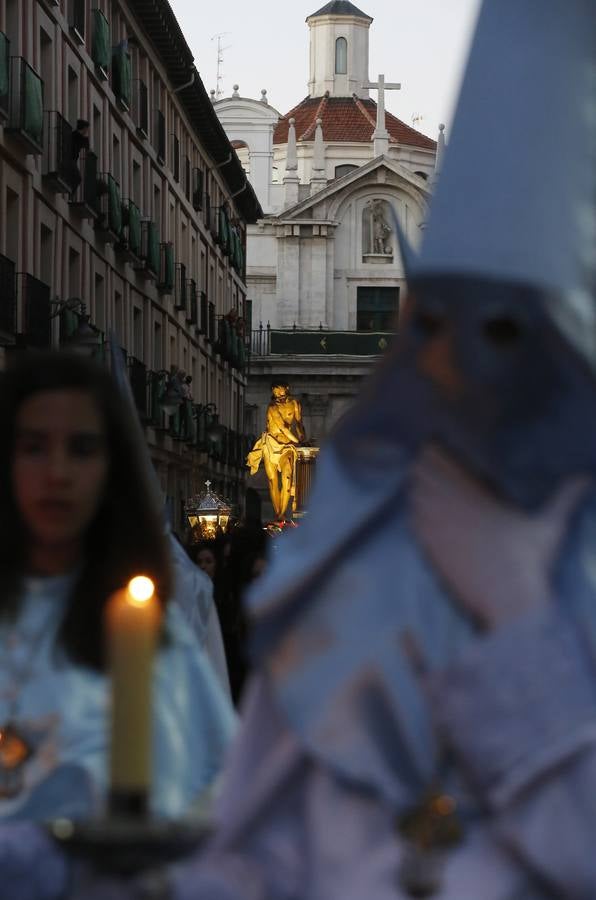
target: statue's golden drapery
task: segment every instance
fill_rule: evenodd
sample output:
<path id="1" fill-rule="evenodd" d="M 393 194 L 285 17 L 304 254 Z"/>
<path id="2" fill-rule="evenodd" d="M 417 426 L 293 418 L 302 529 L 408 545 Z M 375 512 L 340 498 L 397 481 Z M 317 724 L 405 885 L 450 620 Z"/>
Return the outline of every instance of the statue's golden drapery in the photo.
<path id="1" fill-rule="evenodd" d="M 247 464 L 254 476 L 262 461 L 268 478 L 271 499 L 275 515 L 278 520 L 283 519 L 291 499 L 294 509 L 296 492 L 296 449 L 305 439 L 300 401 L 291 396 L 287 385 L 273 385 L 272 398 L 267 410 L 266 429 L 247 456 Z"/>

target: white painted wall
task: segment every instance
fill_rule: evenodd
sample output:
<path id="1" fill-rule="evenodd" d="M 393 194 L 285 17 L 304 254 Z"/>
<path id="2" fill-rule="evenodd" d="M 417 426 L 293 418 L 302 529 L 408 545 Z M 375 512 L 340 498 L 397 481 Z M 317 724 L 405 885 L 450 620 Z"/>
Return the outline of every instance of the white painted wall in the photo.
<path id="1" fill-rule="evenodd" d="M 327 90 L 331 96 L 342 97 L 350 97 L 354 93 L 364 99 L 369 97 L 369 91 L 361 86 L 369 80 L 369 29 L 372 20 L 349 16 L 327 15 L 307 18 L 310 31 L 310 65 L 308 90 L 311 97 L 322 97 Z M 335 48 L 336 40 L 343 36 L 347 41 L 347 71 L 345 75 L 335 73 Z"/>

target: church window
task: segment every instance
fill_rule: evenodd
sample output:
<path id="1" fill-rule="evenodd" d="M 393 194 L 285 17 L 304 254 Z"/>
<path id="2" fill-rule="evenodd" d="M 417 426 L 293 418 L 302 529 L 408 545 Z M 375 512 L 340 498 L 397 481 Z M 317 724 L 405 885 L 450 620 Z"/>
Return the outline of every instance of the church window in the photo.
<path id="1" fill-rule="evenodd" d="M 399 301 L 399 287 L 358 286 L 357 291 L 357 331 L 382 332 L 394 331 L 396 327 L 396 319 Z"/>
<path id="2" fill-rule="evenodd" d="M 336 39 L 335 48 L 335 74 L 347 74 L 347 40 L 343 36 Z"/>
<path id="3" fill-rule="evenodd" d="M 357 169 L 359 166 L 352 164 L 343 164 L 335 167 L 334 176 L 335 179 L 339 178 Z"/>

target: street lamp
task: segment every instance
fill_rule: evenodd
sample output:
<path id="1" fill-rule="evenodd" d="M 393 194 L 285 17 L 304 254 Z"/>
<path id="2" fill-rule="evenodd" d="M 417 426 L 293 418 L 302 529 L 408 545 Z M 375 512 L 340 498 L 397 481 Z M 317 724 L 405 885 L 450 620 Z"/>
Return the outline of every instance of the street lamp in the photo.
<path id="1" fill-rule="evenodd" d="M 195 543 L 201 540 L 211 540 L 226 533 L 232 512 L 231 507 L 211 490 L 211 483 L 208 479 L 205 483 L 206 491 L 188 500 L 185 505 L 185 512 L 192 534 L 192 539 Z"/>
<path id="2" fill-rule="evenodd" d="M 78 317 L 78 326 L 63 344 L 73 351 L 91 355 L 99 349 L 103 342 L 102 336 L 99 330 L 90 324 L 90 318 L 86 311 L 86 304 L 79 298 L 70 298 L 66 300 L 55 299 L 51 304 L 54 308 L 49 318 L 54 318 L 64 312 L 74 312 Z"/>

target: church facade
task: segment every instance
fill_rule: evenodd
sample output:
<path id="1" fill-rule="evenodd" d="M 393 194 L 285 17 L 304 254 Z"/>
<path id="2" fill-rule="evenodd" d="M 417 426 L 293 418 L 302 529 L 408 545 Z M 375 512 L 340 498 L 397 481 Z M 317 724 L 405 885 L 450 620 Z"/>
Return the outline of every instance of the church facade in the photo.
<path id="1" fill-rule="evenodd" d="M 261 430 L 273 380 L 285 378 L 302 404 L 307 436 L 319 444 L 356 395 L 362 382 L 390 342 L 405 285 L 405 271 L 397 233 L 398 227 L 414 249 L 419 243 L 427 204 L 443 142 L 442 130 L 437 143 L 385 111 L 385 92 L 400 88 L 381 77 L 371 83 L 368 70 L 370 17 L 349 2 L 333 0 L 306 19 L 310 36 L 309 95 L 284 116 L 269 104 L 265 90 L 259 100 L 243 98 L 235 85 L 233 96 L 216 101 L 215 108 L 266 214 L 247 230 L 247 295 L 252 301 L 252 353 L 247 399 L 255 419 L 248 425 L 257 433 Z"/>

